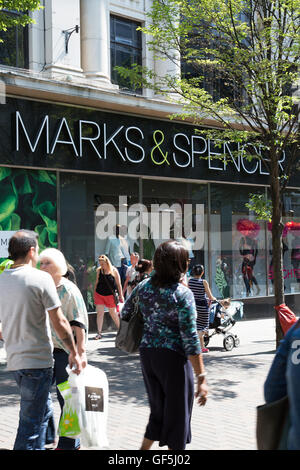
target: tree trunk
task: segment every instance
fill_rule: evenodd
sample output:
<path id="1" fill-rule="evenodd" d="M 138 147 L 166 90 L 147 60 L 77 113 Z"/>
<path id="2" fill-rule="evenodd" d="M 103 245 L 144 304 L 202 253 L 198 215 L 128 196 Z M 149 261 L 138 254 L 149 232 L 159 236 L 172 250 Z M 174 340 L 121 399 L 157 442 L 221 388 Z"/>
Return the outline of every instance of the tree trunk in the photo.
<path id="1" fill-rule="evenodd" d="M 282 234 L 283 230 L 282 215 L 282 209 L 281 190 L 278 169 L 278 161 L 276 158 L 276 164 L 274 161 L 274 166 L 271 177 L 271 194 L 273 210 L 272 211 L 272 247 L 273 265 L 274 293 L 275 307 L 285 303 L 284 287 L 283 266 Z M 283 337 L 283 333 L 276 310 L 275 309 L 276 329 L 276 347 L 278 346 L 279 342 Z"/>

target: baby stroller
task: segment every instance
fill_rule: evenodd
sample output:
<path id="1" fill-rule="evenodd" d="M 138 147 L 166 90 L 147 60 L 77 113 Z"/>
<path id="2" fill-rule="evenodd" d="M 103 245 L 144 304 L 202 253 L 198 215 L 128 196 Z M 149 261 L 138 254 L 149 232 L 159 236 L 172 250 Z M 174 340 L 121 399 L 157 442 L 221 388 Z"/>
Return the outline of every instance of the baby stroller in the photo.
<path id="1" fill-rule="evenodd" d="M 222 304 L 219 302 L 214 302 L 211 306 L 210 311 L 210 315 L 209 330 L 213 330 L 212 332 L 208 331 L 208 334 L 204 336 L 204 343 L 206 348 L 211 337 L 217 334 L 221 334 L 224 336 L 223 343 L 224 348 L 227 352 L 233 349 L 233 347 L 239 347 L 240 341 L 237 335 L 230 333 L 228 333 L 232 328 L 235 325 L 236 321 L 233 317 L 239 318 L 238 317 L 242 318 L 243 314 L 243 303 L 235 301 L 230 303 L 230 307 L 222 309 Z"/>

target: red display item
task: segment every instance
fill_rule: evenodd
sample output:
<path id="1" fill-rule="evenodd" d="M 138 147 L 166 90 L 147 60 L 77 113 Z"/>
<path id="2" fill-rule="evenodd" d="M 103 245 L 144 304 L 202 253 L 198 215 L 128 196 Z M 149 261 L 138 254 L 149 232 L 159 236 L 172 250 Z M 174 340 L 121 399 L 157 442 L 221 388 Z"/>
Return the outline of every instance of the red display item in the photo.
<path id="1" fill-rule="evenodd" d="M 282 304 L 278 306 L 275 306 L 275 311 L 276 309 L 279 318 L 280 324 L 284 334 L 297 322 L 297 319 L 295 315 L 286 304 Z"/>
<path id="2" fill-rule="evenodd" d="M 251 238 L 256 238 L 260 230 L 260 225 L 254 222 L 247 219 L 239 219 L 236 225 L 237 230 L 243 235 L 248 237 Z"/>

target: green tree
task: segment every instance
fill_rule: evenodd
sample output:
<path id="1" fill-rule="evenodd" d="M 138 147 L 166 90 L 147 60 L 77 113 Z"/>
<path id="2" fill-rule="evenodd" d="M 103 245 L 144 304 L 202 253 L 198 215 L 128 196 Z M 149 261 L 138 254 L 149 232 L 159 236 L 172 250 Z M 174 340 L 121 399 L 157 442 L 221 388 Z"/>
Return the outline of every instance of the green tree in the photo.
<path id="1" fill-rule="evenodd" d="M 24 26 L 35 21 L 29 16 L 28 12 L 36 10 L 42 8 L 39 0 L 0 0 L 0 31 L 5 31 L 9 28 L 17 25 Z M 11 15 L 7 12 L 14 11 L 22 13 L 21 15 Z"/>
<path id="2" fill-rule="evenodd" d="M 299 101 L 294 92 L 297 87 L 300 50 L 300 0 L 154 0 L 149 14 L 149 25 L 141 28 L 147 37 L 147 45 L 154 53 L 156 60 L 171 60 L 178 73 L 160 75 L 147 68 L 135 66 L 129 70 L 117 69 L 139 87 L 150 88 L 175 103 L 181 105 L 182 112 L 175 114 L 176 118 L 193 120 L 198 126 L 207 118 L 213 118 L 219 125 L 217 131 L 210 131 L 211 136 L 222 141 L 232 141 L 244 144 L 244 159 L 260 158 L 269 174 L 269 184 L 272 209 L 272 234 L 275 306 L 284 303 L 283 261 L 282 256 L 282 196 L 291 176 L 297 168 L 297 153 L 300 147 L 299 132 Z M 283 335 L 276 315 L 276 334 L 277 342 Z M 263 151 L 254 152 L 252 144 Z M 286 162 L 281 164 L 283 154 Z"/>

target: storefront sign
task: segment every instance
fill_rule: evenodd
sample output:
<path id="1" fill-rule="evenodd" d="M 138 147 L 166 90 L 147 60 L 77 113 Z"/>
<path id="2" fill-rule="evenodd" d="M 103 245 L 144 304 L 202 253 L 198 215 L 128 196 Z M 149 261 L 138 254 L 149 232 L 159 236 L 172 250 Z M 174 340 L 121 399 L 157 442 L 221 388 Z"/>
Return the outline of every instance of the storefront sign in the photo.
<path id="1" fill-rule="evenodd" d="M 8 256 L 8 246 L 10 238 L 12 237 L 15 232 L 16 231 L 0 231 L 0 258 L 7 258 Z"/>
<path id="2" fill-rule="evenodd" d="M 215 141 L 190 133 L 176 133 L 168 137 L 168 143 L 163 130 L 155 129 L 150 136 L 145 137 L 145 130 L 137 126 L 126 126 L 122 125 L 115 128 L 108 134 L 108 126 L 106 122 L 101 123 L 92 121 L 80 120 L 76 123 L 78 127 L 78 132 L 72 132 L 71 123 L 64 117 L 54 123 L 55 130 L 53 135 L 50 134 L 50 115 L 42 117 L 38 128 L 33 130 L 31 122 L 25 122 L 18 110 L 15 115 L 16 151 L 21 151 L 20 134 L 24 135 L 29 148 L 32 153 L 36 152 L 41 140 L 44 144 L 47 155 L 54 155 L 57 147 L 62 145 L 69 146 L 74 157 L 81 158 L 85 156 L 85 147 L 89 144 L 89 150 L 100 159 L 108 160 L 110 145 L 114 147 L 123 162 L 129 162 L 138 165 L 145 160 L 151 160 L 152 164 L 159 166 L 164 165 L 174 165 L 180 168 L 195 167 L 195 160 L 202 157 L 206 159 L 209 169 L 215 171 L 225 171 L 231 163 L 235 171 L 250 174 L 268 175 L 264 167 L 262 159 L 262 147 L 253 146 L 252 152 L 257 155 L 260 160 L 256 159 L 253 163 L 248 162 L 245 156 L 245 145 L 238 145 L 223 143 L 222 148 L 217 150 Z M 279 163 L 281 167 L 285 159 L 284 153 Z M 34 134 L 34 138 L 29 137 Z"/>
<path id="3" fill-rule="evenodd" d="M 27 100 L 8 98 L 6 104 L 1 106 L 0 127 L 0 136 L 2 144 L 2 151 L 0 155 L 0 164 L 95 172 L 132 174 L 204 180 L 238 182 L 258 184 L 267 184 L 269 175 L 263 162 L 263 147 L 252 146 L 252 153 L 259 157 L 247 161 L 245 145 L 232 143 L 222 143 L 198 134 L 193 125 L 168 120 L 164 121 L 130 115 L 111 113 L 92 109 L 38 102 Z M 285 157 L 284 152 L 278 165 L 283 169 Z"/>

